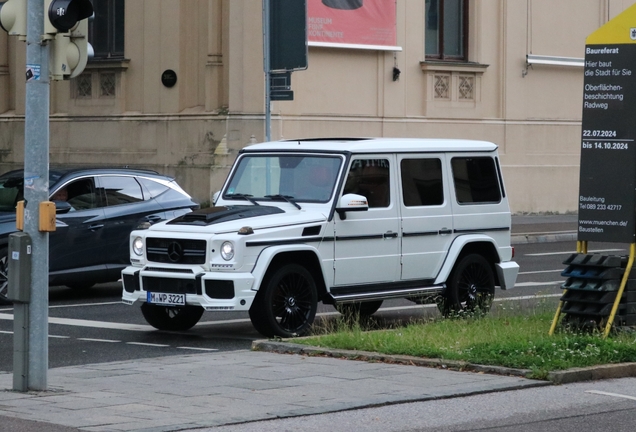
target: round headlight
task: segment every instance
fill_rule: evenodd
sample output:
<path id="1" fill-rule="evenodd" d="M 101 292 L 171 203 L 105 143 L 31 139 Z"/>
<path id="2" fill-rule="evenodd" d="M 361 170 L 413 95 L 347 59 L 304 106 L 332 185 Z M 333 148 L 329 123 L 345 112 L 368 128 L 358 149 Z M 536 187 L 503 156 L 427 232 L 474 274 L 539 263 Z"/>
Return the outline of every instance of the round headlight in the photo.
<path id="1" fill-rule="evenodd" d="M 132 245 L 134 253 L 139 256 L 142 256 L 144 251 L 144 242 L 142 238 L 140 237 L 136 237 L 133 241 Z"/>
<path id="2" fill-rule="evenodd" d="M 227 261 L 231 260 L 234 256 L 234 247 L 232 243 L 230 242 L 224 242 L 221 247 L 221 255 L 223 259 Z"/>

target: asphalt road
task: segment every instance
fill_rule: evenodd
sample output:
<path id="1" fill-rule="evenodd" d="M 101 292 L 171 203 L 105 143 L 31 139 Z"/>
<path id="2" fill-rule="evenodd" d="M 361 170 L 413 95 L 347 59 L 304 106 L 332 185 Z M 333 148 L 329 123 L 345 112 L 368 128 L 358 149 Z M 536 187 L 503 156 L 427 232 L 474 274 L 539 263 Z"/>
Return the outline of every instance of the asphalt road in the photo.
<path id="1" fill-rule="evenodd" d="M 101 285 L 85 291 L 75 291 L 62 287 L 52 287 L 50 291 L 49 326 L 49 368 L 91 363 L 95 363 L 183 354 L 187 353 L 249 349 L 252 341 L 261 337 L 252 327 L 246 312 L 205 313 L 200 323 L 188 332 L 161 332 L 147 325 L 140 312 L 139 305 L 127 306 L 120 302 L 121 287 L 119 283 Z M 515 258 L 521 267 L 515 290 L 497 291 L 492 313 L 504 307 L 526 307 L 539 301 L 555 305 L 561 292 L 559 285 L 563 280 L 559 273 L 564 269 L 563 262 L 575 248 L 575 243 L 571 242 L 517 244 Z M 436 316 L 438 312 L 434 305 L 420 306 L 404 300 L 386 301 L 375 316 L 379 326 L 394 324 L 399 321 L 407 321 L 424 317 Z M 13 321 L 12 306 L 0 307 L 0 371 L 12 371 Z M 333 317 L 338 315 L 330 305 L 319 305 L 317 325 L 324 325 Z M 628 249 L 616 244 L 598 244 L 589 252 L 600 251 L 610 254 L 626 254 Z"/>

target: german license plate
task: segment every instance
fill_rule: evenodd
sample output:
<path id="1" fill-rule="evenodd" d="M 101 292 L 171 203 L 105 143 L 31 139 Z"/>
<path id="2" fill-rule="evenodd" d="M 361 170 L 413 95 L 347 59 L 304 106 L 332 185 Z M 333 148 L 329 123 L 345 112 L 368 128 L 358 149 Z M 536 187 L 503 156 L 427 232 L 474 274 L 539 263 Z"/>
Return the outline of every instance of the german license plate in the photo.
<path id="1" fill-rule="evenodd" d="M 185 294 L 173 294 L 163 293 L 147 292 L 147 302 L 150 303 L 168 305 L 185 305 Z"/>

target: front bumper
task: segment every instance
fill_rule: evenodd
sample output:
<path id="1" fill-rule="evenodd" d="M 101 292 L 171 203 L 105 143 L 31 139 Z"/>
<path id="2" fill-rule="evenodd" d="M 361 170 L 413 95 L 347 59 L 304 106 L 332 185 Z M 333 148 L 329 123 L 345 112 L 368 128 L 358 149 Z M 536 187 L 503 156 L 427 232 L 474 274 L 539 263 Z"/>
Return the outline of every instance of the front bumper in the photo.
<path id="1" fill-rule="evenodd" d="M 131 305 L 138 301 L 146 302 L 148 292 L 175 294 L 185 294 L 186 304 L 200 306 L 209 311 L 248 311 L 256 294 L 254 288 L 254 276 L 250 273 L 240 273 L 195 271 L 187 269 L 178 270 L 172 269 L 151 269 L 129 266 L 122 271 L 123 290 L 122 302 Z"/>

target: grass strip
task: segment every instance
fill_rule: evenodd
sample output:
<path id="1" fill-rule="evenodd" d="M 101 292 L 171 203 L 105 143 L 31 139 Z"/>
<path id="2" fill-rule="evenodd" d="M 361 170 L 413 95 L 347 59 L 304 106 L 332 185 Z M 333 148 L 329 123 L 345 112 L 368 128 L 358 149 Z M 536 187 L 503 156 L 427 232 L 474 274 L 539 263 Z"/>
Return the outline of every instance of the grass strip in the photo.
<path id="1" fill-rule="evenodd" d="M 577 333 L 563 330 L 552 336 L 547 335 L 554 313 L 545 311 L 528 314 L 505 316 L 486 316 L 481 318 L 441 319 L 425 322 L 416 322 L 397 328 L 377 330 L 369 330 L 369 325 L 356 320 L 341 319 L 320 330 L 321 334 L 293 341 L 297 343 L 325 348 L 370 351 L 384 354 L 403 355 L 450 360 L 461 360 L 476 364 L 501 366 L 532 370 L 532 378 L 545 379 L 549 372 L 577 367 L 636 361 L 636 333 L 619 332 L 604 340 L 601 333 Z"/>

